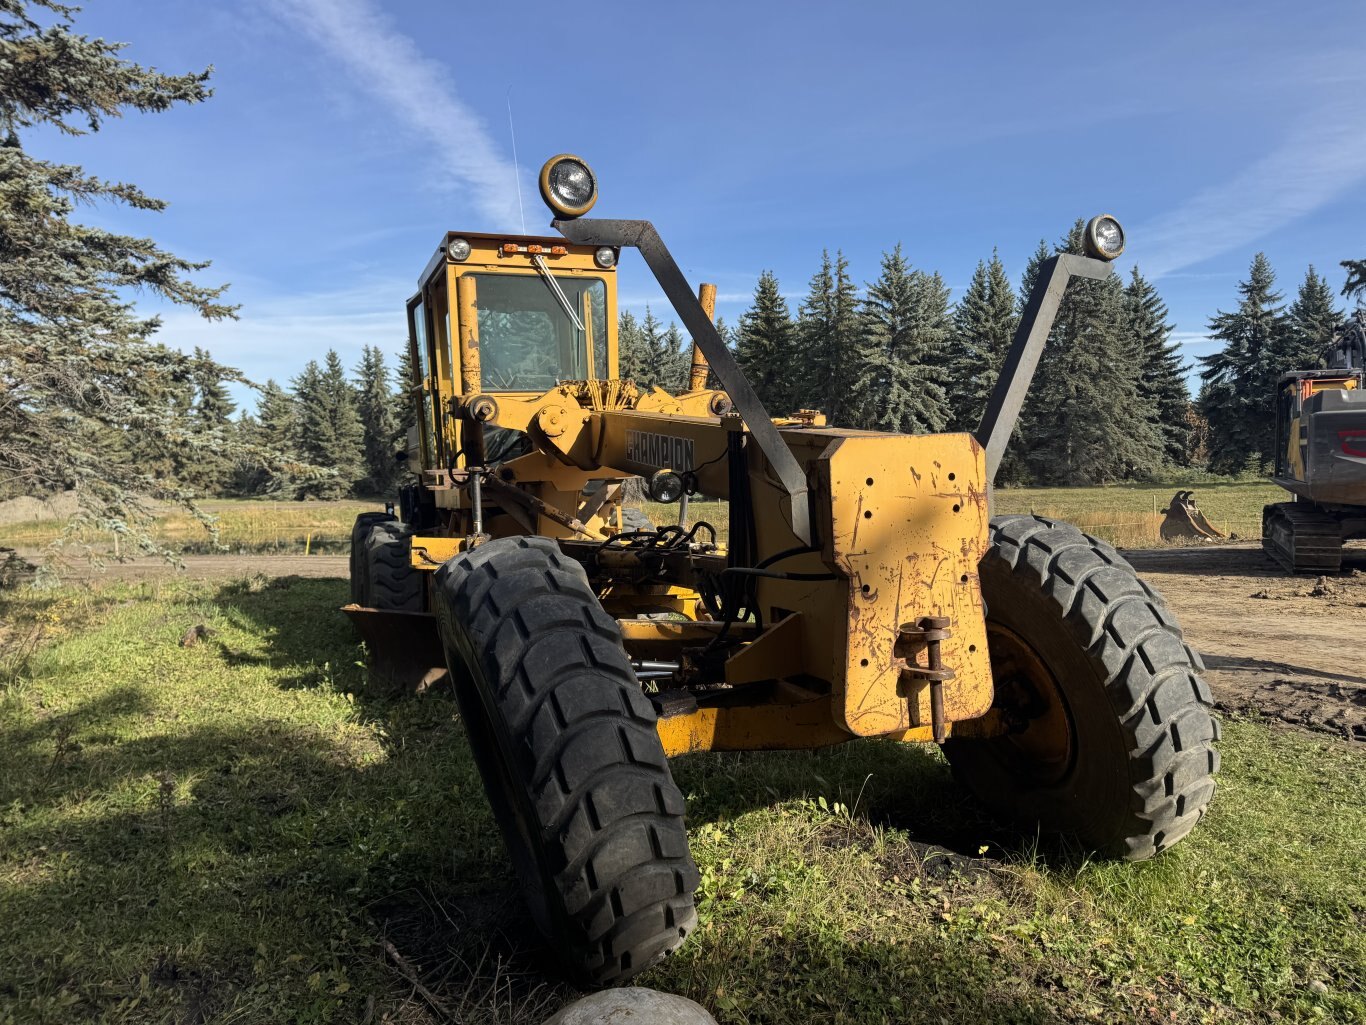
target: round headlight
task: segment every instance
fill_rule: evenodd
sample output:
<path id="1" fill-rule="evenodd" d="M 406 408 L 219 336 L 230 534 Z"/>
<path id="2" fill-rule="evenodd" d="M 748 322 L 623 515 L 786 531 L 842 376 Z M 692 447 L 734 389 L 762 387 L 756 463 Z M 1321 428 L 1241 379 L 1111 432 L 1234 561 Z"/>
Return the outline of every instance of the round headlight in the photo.
<path id="1" fill-rule="evenodd" d="M 472 251 L 470 243 L 466 240 L 462 238 L 456 238 L 449 242 L 447 248 L 447 252 L 450 259 L 456 262 L 463 262 L 470 256 Z"/>
<path id="2" fill-rule="evenodd" d="M 597 198 L 597 185 L 595 176 L 584 160 L 569 154 L 561 154 L 550 159 L 543 165 L 540 175 L 540 189 L 543 199 L 554 212 L 565 218 L 574 218 L 582 215 L 592 208 Z"/>
<path id="3" fill-rule="evenodd" d="M 1084 247 L 1088 256 L 1108 261 L 1113 260 L 1123 253 L 1125 245 L 1125 238 L 1123 230 L 1118 221 L 1112 215 L 1100 215 L 1093 218 L 1087 223 L 1084 234 Z"/>
<path id="4" fill-rule="evenodd" d="M 653 474 L 648 481 L 647 490 L 652 500 L 660 503 L 669 504 L 679 501 L 685 490 L 683 479 L 677 472 L 667 469 L 661 469 Z"/>
<path id="5" fill-rule="evenodd" d="M 596 265 L 603 269 L 609 269 L 613 267 L 616 261 L 616 253 L 614 249 L 610 247 L 605 246 L 599 248 L 595 251 L 594 258 Z"/>

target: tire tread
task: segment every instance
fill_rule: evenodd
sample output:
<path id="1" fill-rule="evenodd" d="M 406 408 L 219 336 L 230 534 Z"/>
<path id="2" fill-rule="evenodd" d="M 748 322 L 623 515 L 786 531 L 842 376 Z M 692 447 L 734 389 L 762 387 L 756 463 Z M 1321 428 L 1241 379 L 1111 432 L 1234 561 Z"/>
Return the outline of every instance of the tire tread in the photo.
<path id="1" fill-rule="evenodd" d="M 1215 789 L 1213 778 L 1220 765 L 1215 745 L 1220 733 L 1209 689 L 1197 673 L 1203 668 L 1157 590 L 1143 582 L 1113 547 L 1070 526 L 1038 515 L 993 517 L 990 529 L 992 548 L 987 558 L 1003 558 L 1015 574 L 1026 574 L 1057 606 L 1072 632 L 1104 677 L 1107 698 L 1122 727 L 1129 753 L 1130 814 L 1113 852 L 1129 860 L 1144 860 L 1166 849 L 1189 832 L 1207 811 Z"/>
<path id="2" fill-rule="evenodd" d="M 449 659 L 455 650 L 484 677 L 515 762 L 515 773 L 534 816 L 546 868 L 552 876 L 546 895 L 562 935 L 552 937 L 576 975 L 593 985 L 619 984 L 678 947 L 697 925 L 692 895 L 700 880 L 688 850 L 681 793 L 674 782 L 656 730 L 654 711 L 642 694 L 613 621 L 598 603 L 581 566 L 546 538 L 524 537 L 492 541 L 452 559 L 436 573 L 436 606 Z M 457 685 L 479 687 L 477 679 Z"/>

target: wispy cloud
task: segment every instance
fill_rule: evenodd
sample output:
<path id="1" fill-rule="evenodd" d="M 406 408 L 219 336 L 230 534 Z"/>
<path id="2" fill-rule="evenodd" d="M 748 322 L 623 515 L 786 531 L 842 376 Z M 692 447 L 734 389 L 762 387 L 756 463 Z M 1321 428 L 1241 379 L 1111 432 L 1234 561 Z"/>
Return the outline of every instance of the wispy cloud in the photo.
<path id="1" fill-rule="evenodd" d="M 388 106 L 396 116 L 433 148 L 447 172 L 470 189 L 477 212 L 488 221 L 489 229 L 512 229 L 519 223 L 516 177 L 513 165 L 492 141 L 482 120 L 459 98 L 445 65 L 423 55 L 413 40 L 395 29 L 378 4 L 368 0 L 270 0 L 270 8 L 311 38 L 350 71 L 356 83 Z"/>
<path id="2" fill-rule="evenodd" d="M 1133 252 L 1149 278 L 1159 278 L 1246 245 L 1310 213 L 1345 194 L 1366 177 L 1366 134 L 1362 127 L 1366 105 L 1352 92 L 1318 105 L 1316 113 L 1304 121 L 1271 152 L 1226 181 L 1205 188 L 1184 203 L 1133 232 L 1133 238 L 1142 242 Z"/>
<path id="3" fill-rule="evenodd" d="M 176 307 L 158 311 L 163 323 L 155 338 L 184 352 L 201 345 L 226 365 L 239 367 L 259 384 L 272 377 L 284 385 L 311 360 L 321 361 L 329 349 L 335 350 L 349 369 L 358 362 L 364 345 L 380 347 L 393 367 L 406 340 L 407 328 L 401 298 L 413 290 L 410 280 L 373 279 L 336 292 L 315 292 L 275 298 L 246 295 L 240 320 L 208 322 L 193 312 Z M 255 404 L 248 389 L 234 388 L 234 397 L 246 407 Z"/>

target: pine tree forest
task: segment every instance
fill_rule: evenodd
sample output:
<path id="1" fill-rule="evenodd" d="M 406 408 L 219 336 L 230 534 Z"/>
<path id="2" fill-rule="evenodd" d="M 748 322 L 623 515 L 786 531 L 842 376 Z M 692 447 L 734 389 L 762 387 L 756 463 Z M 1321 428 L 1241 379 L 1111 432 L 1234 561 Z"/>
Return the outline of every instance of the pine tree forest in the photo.
<path id="1" fill-rule="evenodd" d="M 1286 302 L 1267 257 L 1257 254 L 1230 310 L 1211 317 L 1209 335 L 1221 348 L 1192 365 L 1184 358 L 1159 289 L 1134 266 L 1126 276 L 1070 283 L 999 479 L 1004 484 L 1077 485 L 1168 479 L 1174 474 L 1258 475 L 1272 458 L 1266 400 L 1277 377 L 1287 370 L 1318 367 L 1345 315 L 1328 280 L 1310 266 L 1291 302 Z M 801 298 L 785 294 L 771 270 L 759 274 L 750 304 L 733 328 L 718 319 L 718 330 L 772 416 L 815 408 L 835 426 L 908 433 L 973 430 L 982 415 L 1041 264 L 1055 253 L 1080 251 L 1080 221 L 1052 247 L 1044 241 L 1028 256 L 1017 291 L 998 251 L 981 261 L 957 296 L 938 272 L 914 266 L 900 243 L 881 254 L 877 277 L 860 288 L 852 279 L 843 253 L 824 253 Z M 407 346 L 393 344 L 394 358 L 378 345 L 366 346 L 349 373 L 335 351 L 305 365 L 286 387 L 269 380 L 258 389 L 254 410 L 238 411 L 225 383 L 238 380 L 199 349 L 164 384 L 163 404 L 225 444 L 204 449 L 193 465 L 181 465 L 177 447 L 148 439 L 133 453 L 143 464 L 182 479 L 199 495 L 244 495 L 296 499 L 391 495 L 404 476 L 395 459 L 416 419 Z M 643 388 L 686 389 L 691 339 L 648 309 L 619 314 L 620 374 Z"/>

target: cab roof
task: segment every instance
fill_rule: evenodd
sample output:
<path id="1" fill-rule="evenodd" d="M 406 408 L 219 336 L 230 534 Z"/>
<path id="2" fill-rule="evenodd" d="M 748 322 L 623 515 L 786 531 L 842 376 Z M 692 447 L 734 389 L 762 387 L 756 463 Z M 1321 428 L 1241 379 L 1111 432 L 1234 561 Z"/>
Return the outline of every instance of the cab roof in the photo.
<path id="1" fill-rule="evenodd" d="M 452 230 L 446 232 L 432 257 L 424 268 L 418 280 L 419 290 L 440 265 L 445 262 L 447 248 L 452 239 L 461 238 L 474 243 L 514 243 L 521 245 L 537 244 L 548 248 L 552 246 L 564 247 L 572 253 L 591 257 L 598 247 L 573 243 L 561 235 L 527 235 L 512 233 L 467 232 Z"/>

